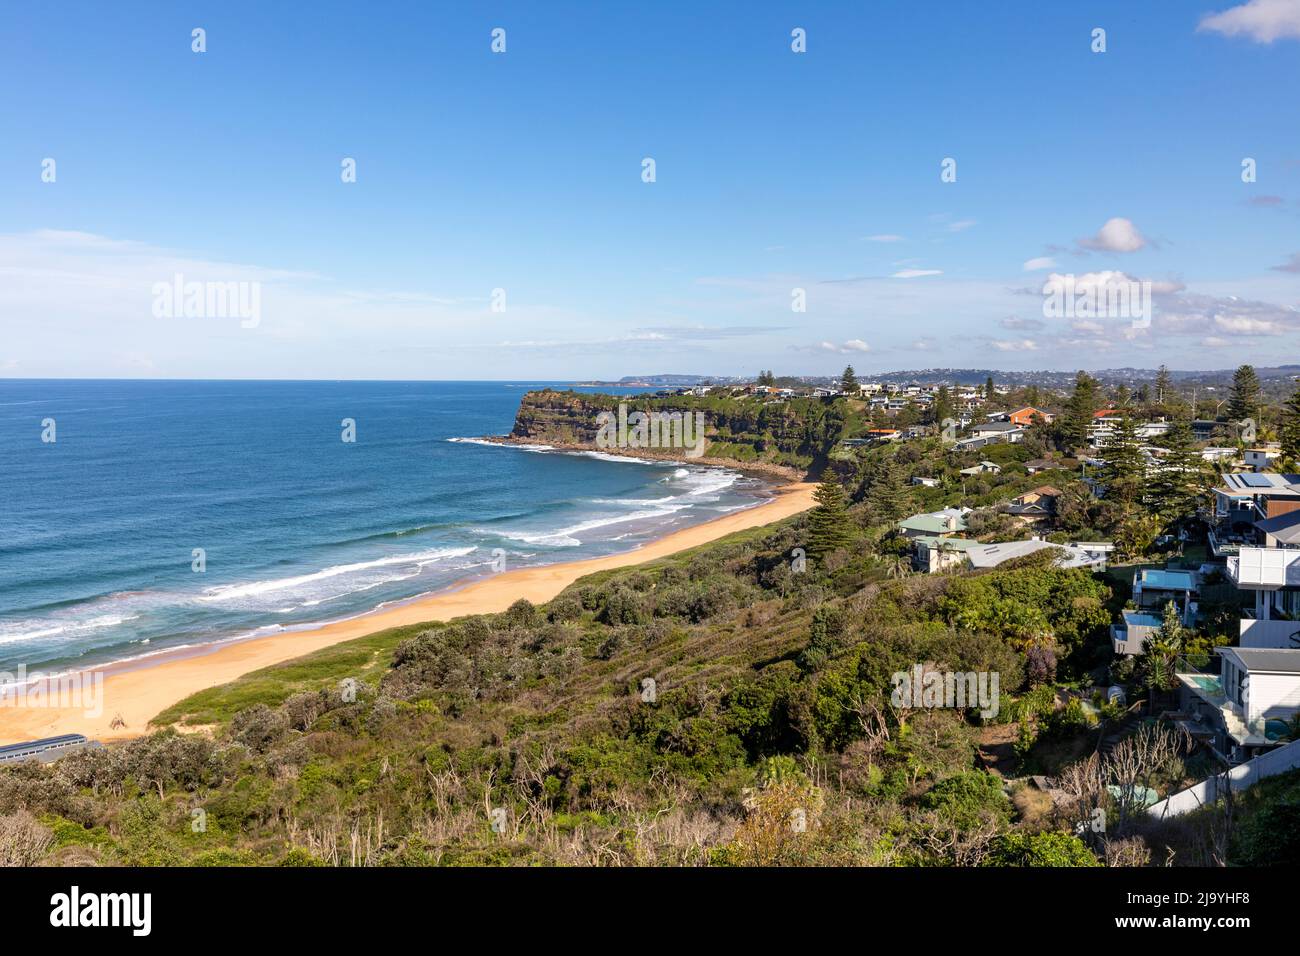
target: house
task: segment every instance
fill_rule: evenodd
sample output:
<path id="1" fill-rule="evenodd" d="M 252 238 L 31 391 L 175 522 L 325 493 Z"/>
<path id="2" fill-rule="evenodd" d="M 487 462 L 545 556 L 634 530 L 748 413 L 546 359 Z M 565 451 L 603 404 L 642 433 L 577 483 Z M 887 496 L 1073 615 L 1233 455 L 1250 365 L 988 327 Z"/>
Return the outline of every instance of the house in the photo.
<path id="1" fill-rule="evenodd" d="M 1028 474 L 1032 475 L 1047 470 L 1064 467 L 1060 463 L 1052 459 L 1042 458 L 1028 460 L 1024 465 Z"/>
<path id="2" fill-rule="evenodd" d="M 1226 564 L 1226 576 L 1238 589 L 1252 594 L 1254 606 L 1239 623 L 1239 643 L 1244 648 L 1300 648 L 1300 548 L 1244 547 L 1239 548 L 1239 555 L 1228 557 Z"/>
<path id="3" fill-rule="evenodd" d="M 914 476 L 911 480 L 912 486 L 921 486 L 933 488 L 940 486 L 940 480 L 934 477 Z"/>
<path id="4" fill-rule="evenodd" d="M 1180 709 L 1209 732 L 1208 744 L 1232 762 L 1238 763 L 1289 740 L 1289 724 L 1300 711 L 1300 649 L 1277 649 L 1221 647 L 1215 649 L 1221 664 L 1219 675 L 1189 671 L 1176 673 L 1180 685 Z"/>
<path id="5" fill-rule="evenodd" d="M 1239 523 L 1251 525 L 1260 518 L 1269 518 L 1300 509 L 1300 475 L 1264 472 L 1223 473 L 1219 487 L 1214 488 L 1215 502 L 1215 518 L 1228 526 Z"/>
<path id="6" fill-rule="evenodd" d="M 1054 421 L 1054 416 L 1050 413 L 1034 407 L 1025 407 L 1009 413 L 1006 420 L 1012 424 L 1024 427 L 1028 427 L 1035 417 L 1041 418 L 1045 423 L 1050 424 Z"/>
<path id="7" fill-rule="evenodd" d="M 1247 449 L 1243 455 L 1244 463 L 1256 472 L 1268 471 L 1281 456 L 1281 448 L 1279 443 L 1270 443 Z"/>
<path id="8" fill-rule="evenodd" d="M 976 438 L 985 438 L 998 441 L 1017 442 L 1024 438 L 1024 427 L 1007 422 L 988 422 L 973 425 L 971 429 L 971 435 Z"/>
<path id="9" fill-rule="evenodd" d="M 1146 568 L 1135 571 L 1132 588 L 1132 596 L 1138 610 L 1153 611 L 1160 615 L 1168 603 L 1173 602 L 1178 607 L 1184 622 L 1190 624 L 1196 613 L 1195 599 L 1199 592 L 1199 579 L 1196 572 L 1184 570 L 1163 570 Z"/>
<path id="10" fill-rule="evenodd" d="M 936 512 L 917 514 L 899 522 L 899 529 L 903 536 L 912 539 L 923 536 L 947 537 L 967 529 L 965 517 L 971 509 L 965 507 L 944 509 Z"/>
<path id="11" fill-rule="evenodd" d="M 1077 544 L 1057 544 L 1036 538 L 1026 540 L 974 546 L 966 550 L 966 557 L 971 569 L 992 568 L 1010 560 L 1032 554 L 1044 549 L 1057 549 L 1062 552 L 1057 559 L 1058 566 L 1070 568 L 1077 567 L 1104 568 L 1110 546 L 1106 545 L 1107 551 L 1089 550 Z"/>
<path id="12" fill-rule="evenodd" d="M 1145 643 L 1162 626 L 1162 618 L 1152 612 L 1127 610 L 1121 611 L 1120 621 L 1111 627 L 1112 647 L 1116 656 L 1133 656 L 1145 653 Z"/>
<path id="13" fill-rule="evenodd" d="M 1053 486 L 1041 486 L 1012 499 L 1001 510 L 1027 524 L 1034 524 L 1051 520 L 1056 515 L 1056 504 L 1061 492 Z"/>
<path id="14" fill-rule="evenodd" d="M 898 439 L 902 433 L 900 429 L 886 428 L 869 428 L 866 433 L 866 437 L 875 441 L 890 441 Z"/>
<path id="15" fill-rule="evenodd" d="M 1281 514 L 1271 518 L 1257 520 L 1254 524 L 1257 544 L 1264 548 L 1300 548 L 1300 510 Z"/>
<path id="16" fill-rule="evenodd" d="M 1171 427 L 1171 423 L 1162 421 L 1156 422 L 1144 422 L 1136 425 L 1134 431 L 1135 437 L 1141 440 L 1146 440 L 1166 435 Z"/>
<path id="17" fill-rule="evenodd" d="M 913 566 L 915 570 L 927 573 L 937 573 L 952 568 L 965 566 L 967 550 L 978 546 L 977 542 L 968 539 L 952 536 L 943 537 L 930 535 L 922 535 L 912 539 L 913 545 Z"/>
<path id="18" fill-rule="evenodd" d="M 960 474 L 964 476 L 977 476 L 981 474 L 999 474 L 1002 470 L 1000 465 L 990 461 L 984 460 L 972 466 L 960 470 Z"/>
<path id="19" fill-rule="evenodd" d="M 1211 441 L 1216 435 L 1225 433 L 1227 429 L 1226 423 L 1210 420 L 1198 420 L 1191 422 L 1191 429 L 1194 439 L 1198 441 Z"/>

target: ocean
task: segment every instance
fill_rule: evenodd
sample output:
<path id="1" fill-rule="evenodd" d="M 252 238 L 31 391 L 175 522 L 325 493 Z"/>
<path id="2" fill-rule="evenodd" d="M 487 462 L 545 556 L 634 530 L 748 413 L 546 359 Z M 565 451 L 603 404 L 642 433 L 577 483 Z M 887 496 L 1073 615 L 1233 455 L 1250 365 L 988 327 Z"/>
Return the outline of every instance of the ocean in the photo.
<path id="1" fill-rule="evenodd" d="M 479 436 L 509 433 L 522 393 L 545 382 L 341 382 L 0 380 L 0 673 L 13 674 L 19 665 L 49 673 L 143 656 L 166 650 L 344 619 L 493 572 L 621 552 L 678 528 L 756 504 L 768 494 L 764 482 L 727 469 L 618 458 L 601 454 L 483 444 Z M 344 441 L 344 418 L 354 422 L 355 441 Z"/>

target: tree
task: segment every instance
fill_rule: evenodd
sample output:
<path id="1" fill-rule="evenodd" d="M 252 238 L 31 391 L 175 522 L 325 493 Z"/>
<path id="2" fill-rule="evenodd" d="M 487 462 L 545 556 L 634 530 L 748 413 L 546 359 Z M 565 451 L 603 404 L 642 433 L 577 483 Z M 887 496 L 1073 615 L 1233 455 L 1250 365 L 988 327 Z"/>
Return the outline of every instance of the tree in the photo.
<path id="1" fill-rule="evenodd" d="M 776 382 L 774 374 L 771 370 L 760 370 L 756 383 L 761 386 L 774 386 Z"/>
<path id="2" fill-rule="evenodd" d="M 1088 431 L 1098 406 L 1098 382 L 1084 371 L 1079 371 L 1076 376 L 1075 384 L 1061 420 L 1061 432 L 1064 443 L 1071 448 L 1082 446 L 1087 442 Z"/>
<path id="3" fill-rule="evenodd" d="M 1208 495 L 1211 471 L 1197 448 L 1189 424 L 1183 420 L 1176 420 L 1161 441 L 1167 450 L 1150 482 L 1150 499 L 1167 525 L 1177 526 L 1196 516 L 1202 502 Z"/>
<path id="4" fill-rule="evenodd" d="M 995 388 L 993 376 L 989 375 L 986 380 L 984 391 L 984 397 L 986 401 L 990 401 L 993 399 L 995 392 Z"/>
<path id="5" fill-rule="evenodd" d="M 941 385 L 936 394 L 933 407 L 933 419 L 936 424 L 942 425 L 943 421 L 953 416 L 953 405 L 949 391 L 946 385 Z"/>
<path id="6" fill-rule="evenodd" d="M 1165 407 L 1167 403 L 1168 397 L 1172 392 L 1172 378 L 1168 368 L 1162 364 L 1158 369 L 1154 384 L 1155 394 L 1155 404 Z"/>
<path id="7" fill-rule="evenodd" d="M 1101 473 L 1107 500 L 1118 503 L 1127 517 L 1142 501 L 1145 478 L 1145 462 L 1141 452 L 1135 424 L 1127 407 L 1121 410 L 1121 422 L 1104 441 L 1100 452 L 1107 462 Z"/>
<path id="8" fill-rule="evenodd" d="M 1227 411 L 1229 419 L 1237 421 L 1252 417 L 1256 414 L 1260 396 L 1260 381 L 1253 367 L 1244 363 L 1235 371 Z"/>
<path id="9" fill-rule="evenodd" d="M 1297 386 L 1283 408 L 1283 418 L 1280 437 L 1282 456 L 1287 467 L 1293 468 L 1300 464 L 1300 379 L 1297 379 Z"/>
<path id="10" fill-rule="evenodd" d="M 814 494 L 817 505 L 809 514 L 809 538 L 808 553 L 814 557 L 819 557 L 837 549 L 847 546 L 849 539 L 846 496 L 835 474 L 828 468 Z"/>
<path id="11" fill-rule="evenodd" d="M 841 382 L 841 390 L 847 393 L 857 391 L 859 387 L 853 367 L 849 364 L 845 369 L 842 375 Z"/>
<path id="12" fill-rule="evenodd" d="M 870 477 L 866 500 L 871 513 L 872 520 L 876 522 L 893 522 L 903 517 L 907 506 L 907 492 L 902 482 L 902 478 L 897 465 L 892 458 L 885 458 Z"/>

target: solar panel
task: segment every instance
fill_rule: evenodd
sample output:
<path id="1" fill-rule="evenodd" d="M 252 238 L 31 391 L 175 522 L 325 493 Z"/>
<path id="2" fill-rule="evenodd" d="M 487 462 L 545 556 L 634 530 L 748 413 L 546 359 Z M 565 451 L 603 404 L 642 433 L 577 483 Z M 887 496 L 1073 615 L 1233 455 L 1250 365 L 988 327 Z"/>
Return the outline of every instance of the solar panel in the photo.
<path id="1" fill-rule="evenodd" d="M 1264 488 L 1271 487 L 1271 481 L 1269 476 L 1264 474 L 1249 473 L 1242 476 L 1242 481 L 1247 487 L 1256 488 Z"/>

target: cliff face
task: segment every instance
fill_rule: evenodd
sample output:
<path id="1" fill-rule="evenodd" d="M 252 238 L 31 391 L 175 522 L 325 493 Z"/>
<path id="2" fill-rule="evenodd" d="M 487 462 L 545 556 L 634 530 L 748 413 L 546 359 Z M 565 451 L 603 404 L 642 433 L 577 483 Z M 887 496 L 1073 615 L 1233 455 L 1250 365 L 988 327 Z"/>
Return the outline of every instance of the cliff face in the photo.
<path id="1" fill-rule="evenodd" d="M 754 398 L 620 396 L 546 390 L 524 394 L 509 440 L 596 449 L 602 412 L 610 412 L 617 424 L 621 403 L 630 417 L 635 412 L 657 412 L 690 417 L 693 424 L 697 412 L 702 414 L 705 438 L 701 455 L 688 454 L 681 444 L 663 440 L 650 447 L 606 447 L 602 449 L 648 457 L 677 458 L 780 470 L 784 474 L 802 473 L 831 450 L 845 431 L 843 403 L 803 398 L 768 405 Z M 687 439 L 693 438 L 687 423 Z"/>

